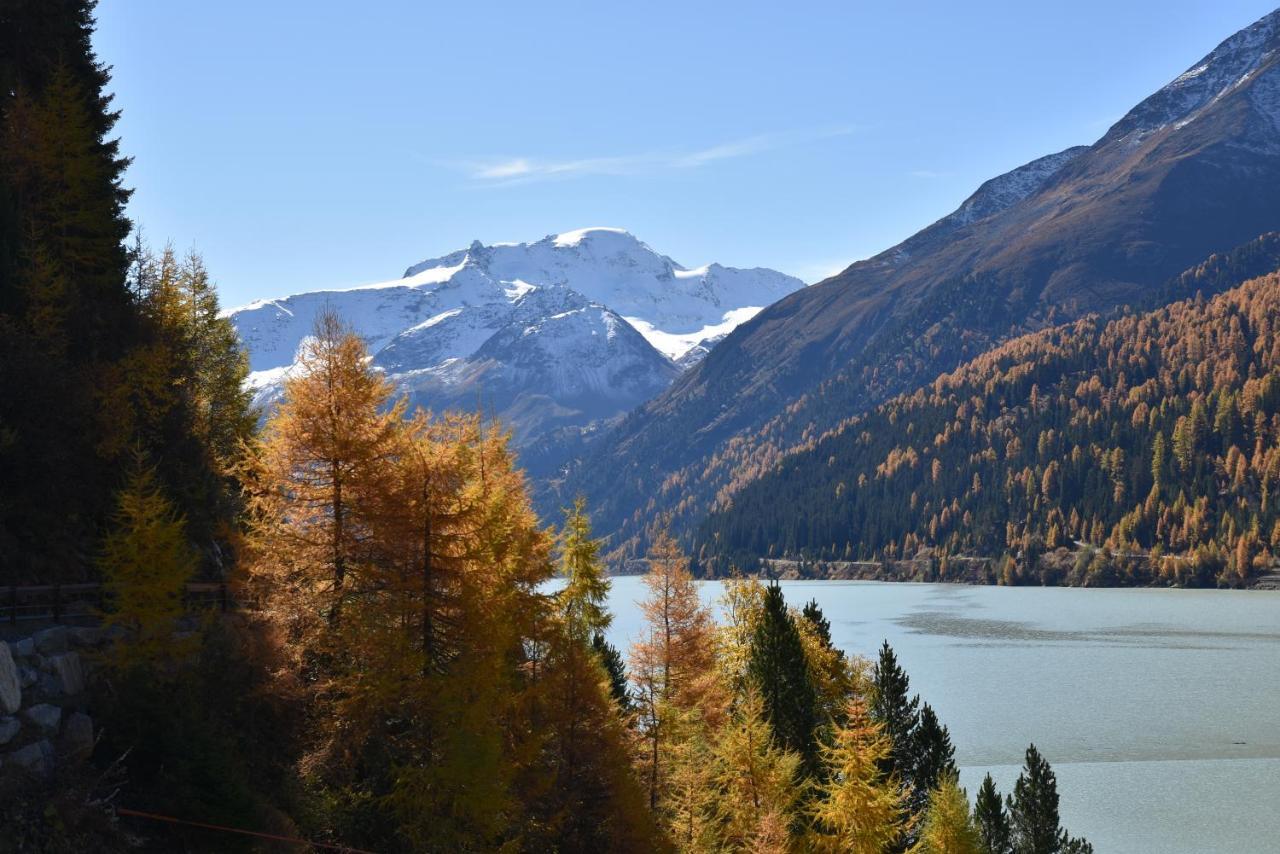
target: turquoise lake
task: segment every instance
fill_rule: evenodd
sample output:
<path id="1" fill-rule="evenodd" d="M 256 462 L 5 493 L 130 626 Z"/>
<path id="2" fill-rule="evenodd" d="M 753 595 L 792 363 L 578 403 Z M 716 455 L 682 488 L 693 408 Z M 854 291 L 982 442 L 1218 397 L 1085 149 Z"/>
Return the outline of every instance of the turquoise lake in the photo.
<path id="1" fill-rule="evenodd" d="M 823 581 L 782 582 L 787 601 L 795 606 L 816 598 L 831 623 L 835 642 L 848 652 L 873 657 L 883 639 L 890 640 L 920 697 L 932 704 L 951 731 L 964 784 L 972 795 L 985 773 L 991 773 L 1003 793 L 1012 790 L 1027 744 L 1033 741 L 1052 764 L 1059 781 L 1062 821 L 1073 834 L 1086 836 L 1100 854 L 1111 852 L 1274 852 L 1280 849 L 1280 592 L 978 587 L 953 585 Z M 611 601 L 615 621 L 609 639 L 625 652 L 642 628 L 636 601 L 645 595 L 641 577 L 615 577 Z M 703 581 L 700 594 L 711 604 L 721 595 L 720 583 Z"/>

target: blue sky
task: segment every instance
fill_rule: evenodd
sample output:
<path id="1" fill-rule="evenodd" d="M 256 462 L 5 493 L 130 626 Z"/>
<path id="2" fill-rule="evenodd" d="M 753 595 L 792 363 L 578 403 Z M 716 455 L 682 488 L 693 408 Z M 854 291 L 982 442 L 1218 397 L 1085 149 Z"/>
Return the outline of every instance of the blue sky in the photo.
<path id="1" fill-rule="evenodd" d="M 345 2 L 102 0 L 95 47 L 113 70 L 124 150 L 133 155 L 131 214 L 152 241 L 202 251 L 229 306 L 268 296 L 396 277 L 411 263 L 480 241 L 518 241 L 591 225 L 621 225 L 680 263 L 774 267 L 812 282 L 904 238 L 952 209 L 983 180 L 1043 154 L 1096 139 L 1133 104 L 1174 77 L 1228 35 L 1272 10 L 1270 3 L 1241 0 L 1085 2 L 679 2 L 611 3 Z"/>

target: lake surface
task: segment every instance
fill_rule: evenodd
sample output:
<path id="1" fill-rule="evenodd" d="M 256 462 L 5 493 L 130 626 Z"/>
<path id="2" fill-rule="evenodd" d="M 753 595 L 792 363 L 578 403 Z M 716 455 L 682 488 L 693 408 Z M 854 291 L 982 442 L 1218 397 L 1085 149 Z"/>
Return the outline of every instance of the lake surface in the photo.
<path id="1" fill-rule="evenodd" d="M 783 581 L 787 601 L 795 606 L 816 598 L 831 623 L 835 643 L 849 652 L 872 657 L 887 638 L 923 699 L 932 704 L 952 734 L 964 785 L 972 795 L 988 771 L 1006 795 L 1017 778 L 1027 744 L 1033 741 L 1054 767 L 1059 783 L 1063 824 L 1074 834 L 1087 836 L 1098 852 L 1280 852 L 1280 592 L 980 587 L 876 582 Z M 645 594 L 641 577 L 614 578 L 610 640 L 625 652 L 643 625 L 636 603 Z M 709 603 L 721 596 L 720 583 L 702 582 L 701 593 Z"/>

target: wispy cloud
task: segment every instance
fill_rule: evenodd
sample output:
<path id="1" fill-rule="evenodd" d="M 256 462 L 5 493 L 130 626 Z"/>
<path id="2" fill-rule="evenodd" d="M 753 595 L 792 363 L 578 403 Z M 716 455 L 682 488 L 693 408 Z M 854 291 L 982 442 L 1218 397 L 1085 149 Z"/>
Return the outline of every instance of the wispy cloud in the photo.
<path id="1" fill-rule="evenodd" d="M 918 169 L 907 173 L 912 177 L 922 179 L 934 179 L 947 176 L 950 173 L 948 173 L 924 169 Z"/>
<path id="2" fill-rule="evenodd" d="M 757 135 L 700 149 L 651 151 L 620 155 L 558 160 L 520 156 L 500 158 L 474 158 L 453 164 L 479 183 L 489 186 L 501 186 L 538 181 L 597 175 L 631 175 L 699 168 L 715 162 L 744 157 L 853 133 L 853 128 L 844 127 Z"/>
<path id="3" fill-rule="evenodd" d="M 475 177 L 489 179 L 506 179 L 528 174 L 534 169 L 533 165 L 527 160 L 523 158 L 517 158 L 483 167 L 476 171 Z"/>

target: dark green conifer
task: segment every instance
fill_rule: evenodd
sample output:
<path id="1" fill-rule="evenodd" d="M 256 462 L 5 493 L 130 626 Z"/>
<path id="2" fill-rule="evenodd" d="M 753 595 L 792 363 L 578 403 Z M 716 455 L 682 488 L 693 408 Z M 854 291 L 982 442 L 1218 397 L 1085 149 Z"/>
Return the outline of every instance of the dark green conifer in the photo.
<path id="1" fill-rule="evenodd" d="M 833 648 L 830 622 L 825 616 L 816 600 L 812 599 L 803 607 L 801 615 L 813 625 L 819 637 L 827 648 Z"/>
<path id="2" fill-rule="evenodd" d="M 240 441 L 255 426 L 242 385 L 248 367 L 230 322 L 219 316 L 216 294 L 202 266 L 194 256 L 183 268 L 183 313 L 160 317 L 141 277 L 130 277 L 131 262 L 146 263 L 125 246 L 132 225 L 125 214 L 124 159 L 112 134 L 118 116 L 106 91 L 110 75 L 92 51 L 92 0 L 11 0 L 0 4 L 0 565 L 10 581 L 74 581 L 87 572 L 132 448 L 139 448 L 157 462 L 157 476 L 188 523 L 188 535 L 200 545 L 207 566 L 219 564 L 239 501 L 227 474 Z"/>
<path id="3" fill-rule="evenodd" d="M 112 391 L 111 365 L 137 340 L 141 323 L 125 282 L 128 258 L 124 243 L 131 226 L 123 210 L 129 194 L 121 184 L 127 161 L 118 154 L 118 141 L 107 138 L 119 115 L 109 109 L 108 72 L 91 51 L 92 3 L 87 0 L 13 0 L 0 5 L 0 432 L 7 441 L 0 441 L 0 563 L 16 575 L 49 580 L 71 580 L 67 568 L 86 564 L 98 529 L 109 513 L 120 459 L 104 459 L 101 450 L 100 401 Z"/>
<path id="4" fill-rule="evenodd" d="M 1011 854 L 1011 830 L 1008 816 L 1002 799 L 989 773 L 978 790 L 974 808 L 974 822 L 987 854 Z"/>
<path id="5" fill-rule="evenodd" d="M 908 800 L 912 812 L 922 812 L 927 808 L 931 792 L 938 788 L 944 778 L 959 776 L 954 760 L 954 750 L 947 727 L 941 724 L 935 712 L 928 703 L 924 703 L 920 711 L 918 722 L 911 735 L 911 752 L 912 766 L 909 778 L 911 789 Z"/>
<path id="6" fill-rule="evenodd" d="M 623 656 L 617 648 L 608 642 L 602 632 L 596 632 L 591 639 L 592 647 L 603 665 L 609 680 L 610 693 L 623 712 L 631 712 L 632 702 Z"/>
<path id="7" fill-rule="evenodd" d="M 775 583 L 766 588 L 759 619 L 751 645 L 748 674 L 760 692 L 765 714 L 780 746 L 798 753 L 802 760 L 802 768 L 806 774 L 814 774 L 819 767 L 816 731 L 818 720 L 818 700 L 800 634 L 787 607 L 780 587 Z"/>
<path id="8" fill-rule="evenodd" d="M 881 724 L 894 745 L 885 772 L 898 774 L 904 780 L 913 771 L 912 750 L 912 736 L 919 719 L 919 697 L 909 697 L 909 677 L 897 662 L 895 653 L 886 639 L 883 644 L 873 673 L 874 693 L 871 709 L 872 717 Z"/>
<path id="9" fill-rule="evenodd" d="M 1024 768 L 1008 801 L 1012 841 L 1012 851 L 1016 854 L 1092 854 L 1092 846 L 1082 839 L 1069 837 L 1059 824 L 1059 797 L 1056 785 L 1056 777 L 1049 764 L 1032 744 L 1027 749 Z"/>

